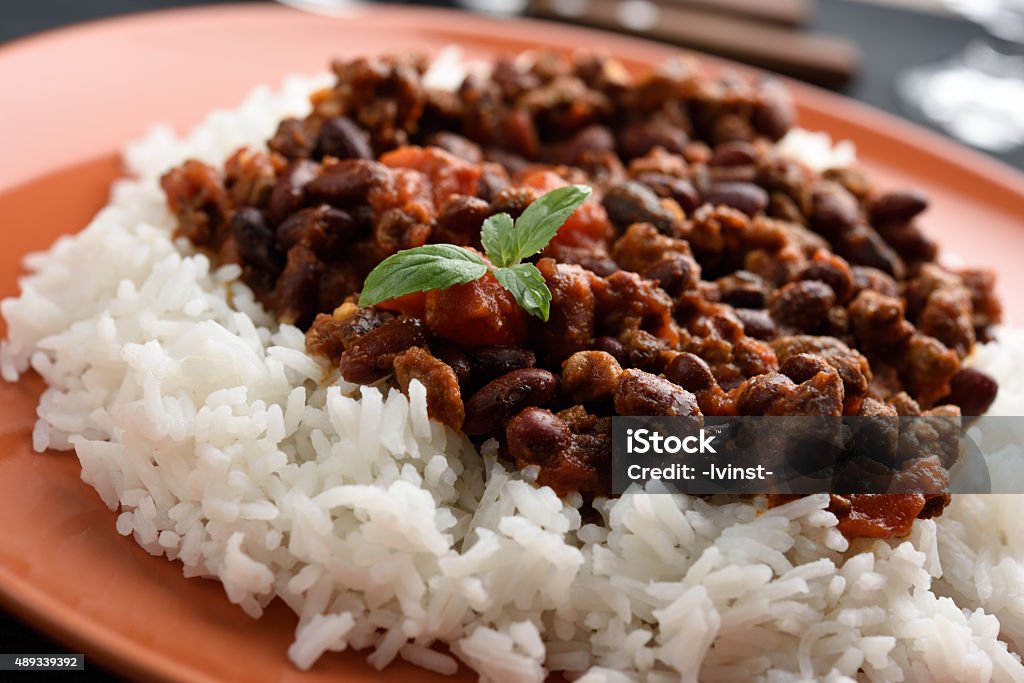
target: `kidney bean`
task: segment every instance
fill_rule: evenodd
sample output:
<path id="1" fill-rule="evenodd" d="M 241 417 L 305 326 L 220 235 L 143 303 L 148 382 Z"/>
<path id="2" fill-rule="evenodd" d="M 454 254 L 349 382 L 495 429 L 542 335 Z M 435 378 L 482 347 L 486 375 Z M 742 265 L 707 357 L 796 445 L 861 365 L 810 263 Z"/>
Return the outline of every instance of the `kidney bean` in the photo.
<path id="1" fill-rule="evenodd" d="M 692 353 L 682 352 L 670 361 L 664 371 L 666 378 L 673 383 L 691 392 L 699 392 L 710 388 L 717 383 L 708 364 L 700 357 Z"/>
<path id="2" fill-rule="evenodd" d="M 462 195 L 453 195 L 444 205 L 437 219 L 431 235 L 432 241 L 439 243 L 449 243 L 470 246 L 481 249 L 480 236 L 482 223 L 491 213 L 488 203 L 481 198 Z"/>
<path id="3" fill-rule="evenodd" d="M 473 350 L 470 360 L 473 376 L 478 384 L 515 370 L 533 367 L 536 363 L 536 356 L 532 351 L 512 346 L 495 345 L 480 347 Z"/>
<path id="4" fill-rule="evenodd" d="M 484 156 L 487 161 L 495 163 L 503 168 L 509 176 L 516 176 L 526 171 L 530 165 L 530 162 L 522 156 L 496 147 L 490 147 L 485 150 Z"/>
<path id="5" fill-rule="evenodd" d="M 760 97 L 751 114 L 751 122 L 757 131 L 774 141 L 781 139 L 793 126 L 796 120 L 796 113 L 791 97 L 783 84 L 773 80 L 767 80 L 761 84 Z"/>
<path id="6" fill-rule="evenodd" d="M 544 405 L 549 402 L 556 396 L 558 389 L 558 378 L 549 371 L 536 368 L 525 368 L 512 371 L 492 381 L 473 394 L 465 404 L 466 416 L 463 431 L 469 435 L 483 435 L 492 433 L 499 429 L 513 416 L 528 406 Z"/>
<path id="7" fill-rule="evenodd" d="M 485 162 L 480 166 L 481 172 L 477 187 L 477 196 L 484 201 L 489 203 L 503 190 L 509 185 L 510 180 L 507 172 L 504 167 L 499 164 L 491 162 Z"/>
<path id="8" fill-rule="evenodd" d="M 928 236 L 914 223 L 888 223 L 878 228 L 880 236 L 902 257 L 910 261 L 934 261 L 938 255 L 938 244 Z"/>
<path id="9" fill-rule="evenodd" d="M 760 186 L 747 182 L 730 182 L 714 183 L 704 196 L 704 200 L 714 205 L 724 205 L 735 209 L 751 217 L 763 212 L 768 205 L 768 193 Z"/>
<path id="10" fill-rule="evenodd" d="M 780 366 L 779 372 L 788 377 L 796 384 L 800 384 L 812 378 L 820 372 L 828 372 L 832 367 L 824 358 L 807 353 L 798 353 L 787 358 Z"/>
<path id="11" fill-rule="evenodd" d="M 317 300 L 318 284 L 324 270 L 323 265 L 311 248 L 304 244 L 300 243 L 288 251 L 285 265 L 271 295 L 271 300 L 281 322 L 304 327 L 310 323 L 316 312 L 315 308 Z"/>
<path id="12" fill-rule="evenodd" d="M 276 234 L 277 243 L 286 250 L 301 242 L 306 244 L 319 254 L 332 253 L 355 238 L 357 227 L 351 216 L 345 211 L 324 204 L 317 207 L 300 210 L 287 218 L 277 227 Z"/>
<path id="13" fill-rule="evenodd" d="M 757 159 L 757 152 L 753 145 L 747 142 L 741 141 L 733 141 L 721 144 L 716 147 L 709 162 L 710 166 L 749 166 L 755 164 Z"/>
<path id="14" fill-rule="evenodd" d="M 829 310 L 835 304 L 836 296 L 832 289 L 823 282 L 812 280 L 803 280 L 790 283 L 773 293 L 770 310 L 773 318 L 781 325 L 809 332 L 813 331 L 821 327 L 825 321 Z"/>
<path id="15" fill-rule="evenodd" d="M 615 147 L 615 140 L 611 131 L 608 127 L 600 125 L 593 125 L 583 128 L 572 136 L 562 152 L 565 163 L 578 166 L 589 155 L 599 151 L 613 151 Z"/>
<path id="16" fill-rule="evenodd" d="M 873 187 L 871 181 L 863 169 L 854 166 L 829 169 L 823 172 L 822 177 L 827 180 L 835 182 L 841 185 L 849 192 L 860 200 L 866 199 L 872 191 Z"/>
<path id="17" fill-rule="evenodd" d="M 385 314 L 373 308 L 359 308 L 352 304 L 347 304 L 342 308 L 343 314 L 318 314 L 306 334 L 306 348 L 310 353 L 327 357 L 334 363 L 338 362 L 343 351 L 351 346 L 361 337 L 380 326 L 385 321 L 391 319 L 390 314 Z"/>
<path id="18" fill-rule="evenodd" d="M 859 219 L 859 206 L 856 198 L 842 186 L 833 182 L 825 182 L 816 187 L 812 195 L 812 204 L 811 223 L 814 228 L 827 236 L 840 235 L 854 227 Z"/>
<path id="19" fill-rule="evenodd" d="M 905 271 L 905 265 L 893 248 L 887 244 L 875 230 L 866 225 L 859 224 L 835 240 L 834 244 L 837 252 L 852 264 L 868 266 L 882 271 L 898 280 L 903 278 Z"/>
<path id="20" fill-rule="evenodd" d="M 754 309 L 736 309 L 734 313 L 743 325 L 744 334 L 750 337 L 761 340 L 771 340 L 777 335 L 777 329 L 775 323 L 768 312 L 764 310 Z"/>
<path id="21" fill-rule="evenodd" d="M 872 290 L 891 297 L 899 296 L 899 286 L 891 276 L 877 269 L 864 266 L 853 265 L 851 269 L 854 281 L 854 295 L 864 290 Z"/>
<path id="22" fill-rule="evenodd" d="M 516 459 L 517 463 L 544 465 L 557 458 L 572 445 L 572 434 L 566 422 L 547 410 L 535 407 L 527 407 L 510 421 L 506 430 L 506 438 L 510 454 Z"/>
<path id="23" fill-rule="evenodd" d="M 960 406 L 962 415 L 969 416 L 979 416 L 984 414 L 993 403 L 998 393 L 998 384 L 996 380 L 983 371 L 973 368 L 961 368 L 950 380 L 950 393 L 944 401 Z"/>
<path id="24" fill-rule="evenodd" d="M 856 296 L 848 307 L 850 325 L 860 344 L 868 348 L 885 349 L 901 345 L 914 333 L 914 326 L 905 319 L 905 301 L 895 296 L 887 296 L 874 290 L 864 289 Z"/>
<path id="25" fill-rule="evenodd" d="M 369 134 L 347 117 L 341 116 L 327 119 L 321 127 L 317 142 L 317 151 L 320 156 L 328 155 L 340 159 L 374 159 L 374 153 L 369 141 Z"/>
<path id="26" fill-rule="evenodd" d="M 614 337 L 606 336 L 596 337 L 592 345 L 595 350 L 604 351 L 614 357 L 617 361 L 621 362 L 627 357 L 627 350 L 624 344 L 619 340 Z"/>
<path id="27" fill-rule="evenodd" d="M 773 372 L 753 377 L 746 381 L 741 388 L 737 397 L 736 406 L 739 415 L 748 416 L 756 416 L 765 415 L 775 402 L 785 397 L 791 396 L 795 393 L 796 387 L 790 378 L 780 373 Z"/>
<path id="28" fill-rule="evenodd" d="M 453 343 L 442 340 L 432 340 L 431 347 L 433 355 L 451 367 L 455 374 L 461 387 L 467 387 L 472 376 L 472 368 L 468 354 Z"/>
<path id="29" fill-rule="evenodd" d="M 620 231 L 628 228 L 631 224 L 643 222 L 652 224 L 659 232 L 668 234 L 672 232 L 677 218 L 673 213 L 662 206 L 657 195 L 648 186 L 636 181 L 628 181 L 611 187 L 606 193 L 602 202 L 610 220 Z"/>
<path id="30" fill-rule="evenodd" d="M 538 132 L 534 121 L 529 111 L 525 109 L 518 108 L 509 110 L 505 115 L 503 128 L 508 147 L 520 151 L 527 159 L 535 159 L 540 148 L 540 142 Z"/>
<path id="31" fill-rule="evenodd" d="M 721 301 L 737 308 L 749 308 L 758 309 L 763 308 L 766 304 L 770 289 L 762 277 L 745 270 L 740 270 L 716 280 L 720 293 Z"/>
<path id="32" fill-rule="evenodd" d="M 659 286 L 673 297 L 678 296 L 684 291 L 689 284 L 700 278 L 694 273 L 696 269 L 692 258 L 678 253 L 673 255 L 668 255 L 657 263 L 645 270 L 644 274 L 646 278 L 657 281 Z"/>
<path id="33" fill-rule="evenodd" d="M 625 416 L 689 416 L 701 414 L 695 396 L 690 392 L 668 380 L 644 371 L 635 369 L 627 369 L 620 375 L 614 396 L 614 404 L 617 414 Z"/>
<path id="34" fill-rule="evenodd" d="M 303 206 L 305 198 L 305 186 L 318 176 L 320 167 L 317 163 L 306 159 L 299 159 L 287 167 L 284 172 L 280 174 L 273 187 L 267 207 L 269 220 L 274 224 L 278 223 Z"/>
<path id="35" fill-rule="evenodd" d="M 640 121 L 626 126 L 619 131 L 618 138 L 618 148 L 622 156 L 626 159 L 631 159 L 643 156 L 656 147 L 661 147 L 670 152 L 678 154 L 685 150 L 689 142 L 689 137 L 684 130 L 661 119 L 654 119 L 647 121 Z"/>
<path id="36" fill-rule="evenodd" d="M 719 113 L 709 123 L 709 131 L 708 136 L 713 145 L 733 141 L 749 141 L 754 139 L 755 133 L 749 119 L 736 113 Z"/>
<path id="37" fill-rule="evenodd" d="M 908 392 L 923 405 L 930 405 L 951 392 L 950 382 L 960 369 L 959 359 L 954 351 L 948 348 L 937 339 L 920 333 L 913 333 L 900 352 L 900 375 Z"/>
<path id="38" fill-rule="evenodd" d="M 882 195 L 873 201 L 870 208 L 871 222 L 876 225 L 907 222 L 926 210 L 928 203 L 928 197 L 920 191 L 912 190 L 890 192 Z"/>
<path id="39" fill-rule="evenodd" d="M 272 232 L 266 222 L 262 213 L 257 209 L 250 207 L 244 207 L 235 211 L 230 221 L 231 231 L 240 254 L 246 263 L 270 273 L 275 274 L 279 273 L 284 265 L 284 255 L 275 246 Z"/>
<path id="40" fill-rule="evenodd" d="M 353 201 L 365 200 L 370 189 L 385 182 L 389 172 L 387 168 L 379 162 L 359 159 L 348 159 L 333 165 L 326 166 L 321 174 L 306 185 L 307 195 L 315 200 L 329 203 L 333 205 L 341 205 Z"/>
<path id="41" fill-rule="evenodd" d="M 481 163 L 483 159 L 483 154 L 479 145 L 460 135 L 447 131 L 440 131 L 430 136 L 427 141 L 429 145 L 441 148 L 455 156 L 475 164 Z"/>
<path id="42" fill-rule="evenodd" d="M 791 222 L 803 226 L 807 224 L 807 219 L 794 199 L 788 195 L 778 191 L 770 192 L 770 200 L 767 212 L 769 216 Z"/>
<path id="43" fill-rule="evenodd" d="M 818 252 L 810 263 L 800 272 L 799 279 L 804 280 L 818 280 L 827 284 L 831 287 L 840 303 L 848 301 L 854 291 L 854 275 L 848 263 L 840 257 L 824 252 Z"/>
<path id="44" fill-rule="evenodd" d="M 659 172 L 646 172 L 636 175 L 635 180 L 649 187 L 660 197 L 674 199 L 686 213 L 692 213 L 700 206 L 700 197 L 697 191 L 689 180 Z"/>
<path id="45" fill-rule="evenodd" d="M 359 338 L 343 352 L 340 361 L 340 368 L 344 379 L 352 383 L 369 384 L 390 374 L 394 359 L 398 354 L 414 346 L 425 346 L 427 342 L 427 331 L 425 325 L 417 318 L 398 318 L 386 322 Z"/>
<path id="46" fill-rule="evenodd" d="M 500 191 L 490 204 L 490 213 L 507 213 L 514 219 L 519 217 L 525 209 L 542 194 L 534 188 L 522 186 L 512 186 Z"/>

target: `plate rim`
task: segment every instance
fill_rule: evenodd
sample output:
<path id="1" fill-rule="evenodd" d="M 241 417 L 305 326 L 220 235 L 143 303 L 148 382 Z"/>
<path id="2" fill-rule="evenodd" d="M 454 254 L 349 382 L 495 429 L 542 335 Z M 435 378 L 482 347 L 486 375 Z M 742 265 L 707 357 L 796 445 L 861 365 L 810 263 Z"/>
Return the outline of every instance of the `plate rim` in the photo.
<path id="1" fill-rule="evenodd" d="M 89 650 L 89 656 L 119 674 L 166 681 L 211 681 L 215 680 L 186 661 L 175 660 L 157 650 L 145 648 L 118 636 L 114 628 L 83 628 L 83 618 L 76 608 L 63 604 L 30 582 L 16 576 L 0 562 L 0 604 L 16 616 L 59 641 Z M 874 127 L 885 139 L 895 139 L 906 148 L 942 157 L 945 161 L 990 182 L 1024 200 L 1024 172 L 895 115 L 827 90 L 772 74 L 783 81 L 801 104 L 862 128 Z M 355 21 L 369 16 L 373 20 L 398 13 L 411 25 L 424 18 L 423 32 L 437 32 L 437 22 L 456 15 L 463 27 L 448 32 L 484 36 L 498 34 L 521 43 L 540 43 L 542 38 L 518 38 L 513 33 L 529 34 L 529 27 L 538 27 L 548 32 L 557 27 L 571 46 L 575 34 L 606 38 L 611 54 L 633 44 L 647 52 L 680 50 L 672 46 L 641 38 L 532 18 L 497 19 L 452 9 L 382 4 L 356 7 L 348 18 Z M 268 12 L 291 13 L 301 11 L 279 5 L 258 3 L 234 3 L 140 11 L 111 17 L 95 19 L 34 33 L 0 45 L 0 61 L 26 50 L 47 50 L 49 45 L 72 36 L 108 30 L 129 31 L 134 23 L 215 12 Z M 110 150 L 110 154 L 36 174 L 1 190 L 1 194 L 16 193 L 27 184 L 45 182 L 48 177 L 85 165 L 108 161 L 118 150 Z M 686 49 L 707 63 L 727 66 L 748 74 L 765 72 Z M 839 105 L 842 115 L 828 114 L 827 110 Z"/>

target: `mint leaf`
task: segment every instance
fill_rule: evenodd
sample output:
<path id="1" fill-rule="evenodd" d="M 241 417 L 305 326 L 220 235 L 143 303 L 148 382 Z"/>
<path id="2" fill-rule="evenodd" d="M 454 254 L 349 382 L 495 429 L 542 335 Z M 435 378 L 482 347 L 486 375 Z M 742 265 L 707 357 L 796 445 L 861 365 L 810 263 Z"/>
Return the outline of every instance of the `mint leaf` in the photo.
<path id="1" fill-rule="evenodd" d="M 482 258 L 473 252 L 458 246 L 447 244 L 434 244 L 401 251 L 389 257 L 376 266 L 366 278 L 359 300 L 359 306 L 370 306 L 383 301 L 415 292 L 446 288 L 478 279 L 488 271 L 488 267 Z"/>
<path id="2" fill-rule="evenodd" d="M 540 271 L 531 263 L 522 263 L 508 267 L 497 268 L 492 271 L 499 283 L 513 295 L 519 305 L 530 314 L 546 322 L 549 317 L 549 312 L 552 295 Z"/>
<path id="3" fill-rule="evenodd" d="M 531 203 L 515 222 L 514 236 L 516 247 L 516 257 L 512 262 L 517 262 L 536 254 L 544 249 L 570 215 L 582 204 L 591 193 L 591 187 L 576 185 L 554 189 Z"/>
<path id="4" fill-rule="evenodd" d="M 368 306 L 415 292 L 442 289 L 476 280 L 490 271 L 524 310 L 544 321 L 548 321 L 552 296 L 542 275 L 534 265 L 520 261 L 543 250 L 568 218 L 592 193 L 588 186 L 568 186 L 553 190 L 538 198 L 514 222 L 506 212 L 487 217 L 481 228 L 481 240 L 491 265 L 474 252 L 452 244 L 433 244 L 399 252 L 387 258 L 371 271 L 366 280 L 359 298 L 359 306 Z"/>
<path id="5" fill-rule="evenodd" d="M 492 263 L 499 268 L 512 265 L 519 260 L 513 233 L 513 222 L 511 216 L 505 212 L 489 216 L 483 223 L 481 233 L 481 240 L 485 250 Z"/>

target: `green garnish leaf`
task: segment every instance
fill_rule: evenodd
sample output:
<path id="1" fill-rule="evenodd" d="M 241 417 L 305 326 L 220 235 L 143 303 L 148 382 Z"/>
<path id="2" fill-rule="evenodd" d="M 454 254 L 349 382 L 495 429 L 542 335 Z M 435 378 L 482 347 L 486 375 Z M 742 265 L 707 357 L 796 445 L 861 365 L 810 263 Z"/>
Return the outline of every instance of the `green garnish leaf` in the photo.
<path id="1" fill-rule="evenodd" d="M 552 295 L 542 274 L 532 263 L 522 263 L 508 267 L 498 268 L 493 270 L 495 276 L 499 283 L 511 293 L 521 307 L 530 314 L 546 322 L 549 317 L 549 312 Z"/>
<path id="2" fill-rule="evenodd" d="M 359 306 L 368 306 L 415 292 L 442 289 L 476 280 L 486 274 L 488 267 L 482 258 L 475 253 L 459 246 L 447 244 L 432 244 L 397 252 L 378 264 L 366 278 L 359 300 Z"/>
<path id="3" fill-rule="evenodd" d="M 515 222 L 514 239 L 516 246 L 516 257 L 513 263 L 523 260 L 543 250 L 572 213 L 584 202 L 591 193 L 591 187 L 579 185 L 573 185 L 555 189 L 542 196 L 529 205 Z"/>
<path id="4" fill-rule="evenodd" d="M 519 261 L 515 241 L 513 220 L 508 213 L 500 213 L 488 217 L 483 223 L 481 233 L 481 241 L 488 256 L 494 265 L 498 267 L 511 266 Z"/>
<path id="5" fill-rule="evenodd" d="M 491 265 L 473 251 L 452 244 L 432 244 L 398 252 L 378 264 L 367 277 L 358 302 L 360 306 L 368 306 L 416 292 L 442 289 L 476 280 L 492 271 L 500 285 L 510 292 L 524 310 L 544 321 L 548 321 L 552 296 L 540 271 L 531 263 L 521 263 L 527 258 L 542 251 L 569 217 L 591 194 L 590 187 L 577 185 L 555 189 L 537 198 L 515 222 L 506 212 L 487 217 L 481 228 L 481 241 Z"/>

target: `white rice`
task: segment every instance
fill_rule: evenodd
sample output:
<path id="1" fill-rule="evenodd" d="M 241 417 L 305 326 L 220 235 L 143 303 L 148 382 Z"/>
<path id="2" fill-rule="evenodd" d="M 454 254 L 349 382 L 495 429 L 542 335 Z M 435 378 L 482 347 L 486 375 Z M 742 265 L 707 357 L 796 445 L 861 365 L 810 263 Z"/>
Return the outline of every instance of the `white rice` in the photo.
<path id="1" fill-rule="evenodd" d="M 170 239 L 173 224 L 156 180 L 164 170 L 190 156 L 219 163 L 240 144 L 261 145 L 283 115 L 306 112 L 306 94 L 323 79 L 290 79 L 279 93 L 259 89 L 235 112 L 217 112 L 184 139 L 160 130 L 125 153 L 133 179 L 117 183 L 110 203 L 82 233 L 61 238 L 48 252 L 29 256 L 21 296 L 1 304 L 10 332 L 0 351 L 3 378 L 13 382 L 30 366 L 47 381 L 33 438 L 37 449 L 75 450 L 84 479 L 117 514 L 116 528 L 152 553 L 182 562 L 184 576 L 217 577 L 231 600 L 255 618 L 277 596 L 300 617 L 288 656 L 304 670 L 327 652 L 358 648 L 377 669 L 399 658 L 445 675 L 457 671 L 456 657 L 487 681 L 541 681 L 554 669 L 586 683 L 689 681 L 1024 681 L 1019 653 L 1024 645 L 1024 519 L 1011 496 L 958 496 L 942 518 L 917 523 L 909 539 L 846 543 L 820 494 L 760 514 L 749 502 L 714 505 L 694 497 L 639 494 L 596 503 L 605 524 L 582 524 L 579 496 L 566 501 L 506 470 L 487 446 L 481 455 L 463 438 L 427 420 L 423 387 L 414 384 L 410 399 L 391 389 L 350 386 L 305 351 L 301 331 L 273 323 L 229 265 L 211 273 L 209 260 Z M 1024 335 L 1007 331 L 977 354 L 976 364 L 995 370 L 1003 385 L 997 409 L 1022 415 Z"/>

